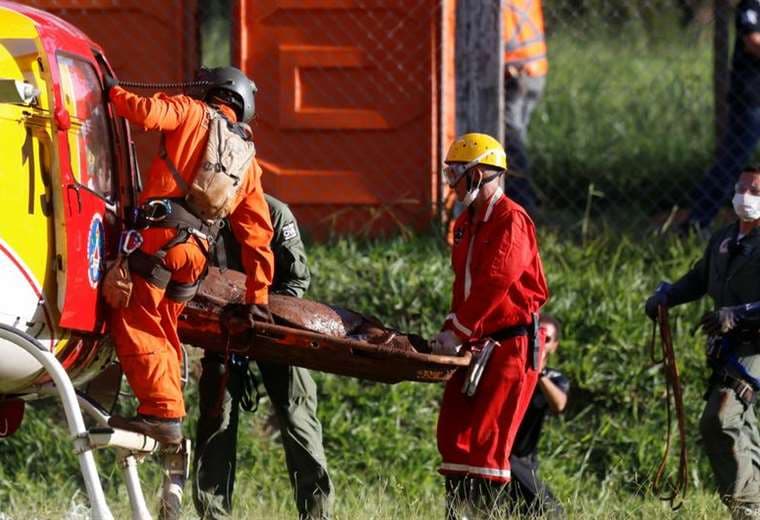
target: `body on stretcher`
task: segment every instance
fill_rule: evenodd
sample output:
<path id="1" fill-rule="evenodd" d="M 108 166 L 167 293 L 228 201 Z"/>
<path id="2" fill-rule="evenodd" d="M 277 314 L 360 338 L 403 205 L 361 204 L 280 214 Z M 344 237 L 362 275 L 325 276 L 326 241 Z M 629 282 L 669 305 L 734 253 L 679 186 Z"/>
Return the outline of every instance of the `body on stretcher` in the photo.
<path id="1" fill-rule="evenodd" d="M 425 340 L 418 336 L 410 335 L 385 327 L 377 320 L 343 308 L 287 296 L 270 294 L 270 308 L 276 324 L 256 323 L 246 333 L 230 336 L 224 331 L 219 320 L 221 310 L 226 304 L 242 302 L 245 291 L 245 276 L 241 273 L 229 270 L 222 272 L 216 268 L 211 268 L 196 297 L 189 303 L 180 318 L 178 329 L 181 341 L 200 348 L 225 353 L 234 353 L 254 359 L 299 366 L 310 369 L 387 383 L 394 383 L 402 381 L 435 382 L 447 381 L 457 369 L 469 366 L 472 355 L 468 352 L 462 357 L 441 356 L 430 354 Z"/>

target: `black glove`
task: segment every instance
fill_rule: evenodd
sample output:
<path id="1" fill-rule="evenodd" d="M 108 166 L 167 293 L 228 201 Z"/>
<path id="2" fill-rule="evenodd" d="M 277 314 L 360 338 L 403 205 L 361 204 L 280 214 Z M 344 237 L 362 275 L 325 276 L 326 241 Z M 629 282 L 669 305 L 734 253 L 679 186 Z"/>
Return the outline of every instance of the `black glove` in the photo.
<path id="1" fill-rule="evenodd" d="M 648 298 L 645 304 L 645 312 L 648 317 L 653 320 L 656 320 L 658 316 L 658 309 L 660 305 L 667 306 L 667 297 L 665 293 L 658 291 Z"/>
<path id="2" fill-rule="evenodd" d="M 222 310 L 220 317 L 220 321 L 223 327 L 229 333 L 235 335 L 240 334 L 253 327 L 255 322 L 275 323 L 267 304 L 249 304 L 233 303 L 225 306 Z"/>
<path id="3" fill-rule="evenodd" d="M 699 325 L 705 333 L 710 336 L 716 336 L 726 334 L 736 328 L 744 318 L 744 312 L 745 306 L 742 305 L 733 307 L 722 307 L 716 311 L 706 312 L 700 320 Z"/>
<path id="4" fill-rule="evenodd" d="M 103 90 L 104 96 L 107 100 L 109 98 L 110 90 L 119 84 L 118 80 L 116 79 L 107 72 L 105 72 L 103 78 L 103 83 L 104 87 Z"/>

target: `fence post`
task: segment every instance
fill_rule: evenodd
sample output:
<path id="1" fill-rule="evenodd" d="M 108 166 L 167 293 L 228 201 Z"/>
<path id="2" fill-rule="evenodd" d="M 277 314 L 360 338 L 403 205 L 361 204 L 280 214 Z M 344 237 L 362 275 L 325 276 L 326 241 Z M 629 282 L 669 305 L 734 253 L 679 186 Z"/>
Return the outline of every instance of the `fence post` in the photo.
<path id="1" fill-rule="evenodd" d="M 723 135 L 726 126 L 727 116 L 727 97 L 729 78 L 729 19 L 731 8 L 730 0 L 714 0 L 713 66 L 714 110 L 714 120 L 716 143 L 716 149 Z"/>
<path id="2" fill-rule="evenodd" d="M 479 132 L 490 134 L 502 142 L 504 130 L 503 119 L 504 101 L 503 92 L 504 88 L 501 4 L 501 0 L 457 0 L 456 27 L 456 133 Z"/>

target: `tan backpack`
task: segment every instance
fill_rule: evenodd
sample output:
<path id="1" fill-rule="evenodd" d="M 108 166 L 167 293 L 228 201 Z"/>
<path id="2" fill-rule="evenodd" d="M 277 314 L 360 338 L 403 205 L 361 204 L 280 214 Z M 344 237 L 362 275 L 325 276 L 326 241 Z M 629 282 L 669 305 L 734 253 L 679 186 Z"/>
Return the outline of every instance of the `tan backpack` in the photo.
<path id="1" fill-rule="evenodd" d="M 240 123 L 230 123 L 220 112 L 208 106 L 209 130 L 206 150 L 192 184 L 188 186 L 167 154 L 164 141 L 162 136 L 160 155 L 166 162 L 171 173 L 183 193 L 189 209 L 198 217 L 209 224 L 226 217 L 232 212 L 234 204 L 255 156 L 255 147 L 251 139 L 251 131 L 248 125 Z"/>

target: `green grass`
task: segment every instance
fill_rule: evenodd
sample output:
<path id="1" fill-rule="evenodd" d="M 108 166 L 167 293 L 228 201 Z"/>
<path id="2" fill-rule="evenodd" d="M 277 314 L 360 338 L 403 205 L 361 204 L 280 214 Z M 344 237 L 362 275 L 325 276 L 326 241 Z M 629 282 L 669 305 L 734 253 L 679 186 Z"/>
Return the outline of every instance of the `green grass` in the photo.
<path id="1" fill-rule="evenodd" d="M 591 38 L 592 27 L 554 34 L 549 40 L 550 71 L 544 96 L 533 117 L 530 130 L 530 149 L 535 180 L 549 208 L 571 210 L 576 215 L 585 208 L 590 184 L 605 195 L 594 202 L 594 209 L 605 214 L 610 222 L 640 222 L 640 218 L 677 204 L 684 205 L 693 186 L 710 163 L 714 146 L 713 133 L 712 67 L 710 42 L 675 29 L 661 31 L 649 38 L 628 29 L 621 29 L 615 38 Z"/>
<path id="2" fill-rule="evenodd" d="M 661 278 L 675 279 L 699 255 L 701 244 L 668 239 L 642 245 L 614 235 L 579 246 L 560 240 L 556 234 L 542 234 L 542 253 L 553 296 L 547 309 L 563 321 L 565 336 L 553 365 L 563 368 L 573 382 L 568 412 L 561 418 L 550 420 L 542 441 L 543 475 L 576 518 L 660 518 L 667 510 L 645 490 L 663 450 L 665 421 L 663 377 L 658 367 L 652 367 L 646 348 L 651 326 L 642 311 L 643 300 Z M 403 383 L 391 386 L 315 373 L 319 388 L 320 412 L 331 471 L 336 484 L 337 511 L 342 518 L 432 518 L 440 515 L 442 495 L 434 430 L 441 389 L 438 385 Z M 396 240 L 371 242 L 343 241 L 309 247 L 315 277 L 310 297 L 341 304 L 378 316 L 389 324 L 431 335 L 447 310 L 451 277 L 447 254 L 436 239 L 422 237 L 412 241 Z M 19 434 L 0 443 L 0 511 L 14 516 L 56 517 L 83 501 L 77 466 L 55 405 L 32 407 Z M 238 517 L 292 517 L 293 509 L 282 449 L 263 429 L 268 405 L 265 401 L 257 415 L 244 414 L 240 432 Z M 711 518 L 723 508 L 713 493 L 711 475 L 698 444 L 696 426 L 701 408 L 705 374 L 700 336 L 692 337 L 688 331 L 706 304 L 690 305 L 673 312 L 677 351 L 683 376 L 689 428 L 691 495 L 684 518 Z M 124 507 L 124 490 L 111 455 L 98 454 L 108 494 Z M 142 467 L 150 497 L 159 484 L 155 464 Z M 187 391 L 191 411 L 196 398 L 193 384 Z M 191 416 L 187 431 L 195 429 Z"/>
<path id="3" fill-rule="evenodd" d="M 711 494 L 699 491 L 692 494 L 682 508 L 676 513 L 671 513 L 668 504 L 652 500 L 606 490 L 593 497 L 582 496 L 565 505 L 569 518 L 581 520 L 623 520 L 658 519 L 670 517 L 694 520 L 711 520 L 727 516 L 723 507 Z M 441 497 L 430 495 L 423 497 L 408 495 L 399 497 L 387 495 L 383 487 L 377 488 L 354 488 L 351 493 L 340 496 L 335 508 L 335 518 L 348 520 L 361 519 L 388 520 L 406 519 L 437 520 L 443 517 L 444 507 Z M 63 490 L 44 494 L 37 489 L 31 496 L 27 495 L 18 505 L 18 509 L 6 508 L 6 517 L 0 512 L 0 518 L 32 518 L 43 520 L 56 520 L 62 517 L 73 520 L 87 519 L 83 495 L 72 496 Z M 238 489 L 238 497 L 233 518 L 246 519 L 282 519 L 297 518 L 297 513 L 288 497 L 282 493 L 261 495 L 256 487 L 250 487 L 247 480 Z M 115 518 L 129 518 L 130 513 L 125 497 L 111 504 Z M 198 518 L 189 510 L 185 518 Z M 488 520 L 501 520 L 502 516 L 494 515 Z"/>

